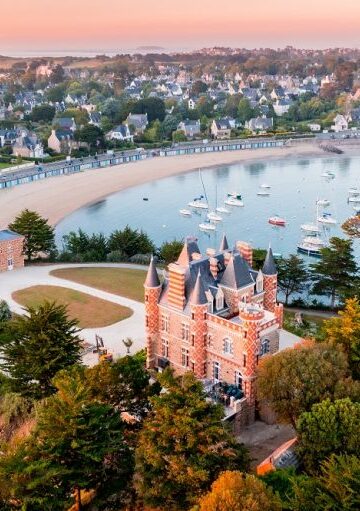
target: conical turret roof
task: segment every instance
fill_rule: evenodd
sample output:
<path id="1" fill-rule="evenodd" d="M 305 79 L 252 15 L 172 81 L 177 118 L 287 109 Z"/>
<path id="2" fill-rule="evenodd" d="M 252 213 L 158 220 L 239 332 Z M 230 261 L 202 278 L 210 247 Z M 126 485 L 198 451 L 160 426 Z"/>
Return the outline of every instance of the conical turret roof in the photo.
<path id="1" fill-rule="evenodd" d="M 154 288 L 158 287 L 160 286 L 160 282 L 157 271 L 154 259 L 152 256 L 151 259 L 146 278 L 144 285 L 145 287 Z"/>
<path id="2" fill-rule="evenodd" d="M 197 276 L 197 278 L 196 283 L 190 298 L 190 304 L 195 305 L 203 305 L 208 303 L 208 300 L 206 296 L 201 276 L 200 269 Z"/>
<path id="3" fill-rule="evenodd" d="M 222 252 L 229 249 L 229 247 L 226 235 L 224 233 L 222 240 L 220 244 L 219 251 Z"/>
<path id="4" fill-rule="evenodd" d="M 262 270 L 263 274 L 266 275 L 275 275 L 277 274 L 277 270 L 274 259 L 272 250 L 270 246 L 269 246 Z"/>

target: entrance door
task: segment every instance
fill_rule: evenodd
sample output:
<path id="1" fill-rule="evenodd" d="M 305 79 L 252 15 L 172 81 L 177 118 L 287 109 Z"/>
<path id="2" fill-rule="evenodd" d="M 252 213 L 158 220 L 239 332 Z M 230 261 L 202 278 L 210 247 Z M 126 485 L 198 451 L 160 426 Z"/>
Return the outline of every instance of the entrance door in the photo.
<path id="1" fill-rule="evenodd" d="M 12 257 L 9 257 L 7 261 L 7 267 L 8 271 L 14 270 L 13 269 L 13 261 Z"/>

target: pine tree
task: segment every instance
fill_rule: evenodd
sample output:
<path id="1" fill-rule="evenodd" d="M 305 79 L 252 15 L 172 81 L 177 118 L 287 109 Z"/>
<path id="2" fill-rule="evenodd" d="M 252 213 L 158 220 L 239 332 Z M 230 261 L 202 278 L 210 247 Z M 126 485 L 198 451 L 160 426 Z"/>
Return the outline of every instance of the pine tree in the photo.
<path id="1" fill-rule="evenodd" d="M 26 209 L 21 212 L 9 226 L 10 229 L 19 234 L 23 235 L 25 239 L 24 244 L 24 252 L 29 262 L 33 259 L 34 256 L 41 252 L 48 254 L 55 250 L 55 240 L 54 229 L 49 225 L 47 220 L 43 218 L 36 212 Z"/>
<path id="2" fill-rule="evenodd" d="M 65 306 L 47 302 L 37 307 L 26 307 L 24 316 L 19 316 L 5 325 L 4 331 L 0 338 L 0 347 L 1 361 L 0 366 L 10 377 L 14 391 L 33 398 L 41 398 L 51 394 L 54 390 L 51 380 L 59 370 L 72 365 L 80 361 L 81 349 L 81 341 L 78 336 L 77 321 L 68 319 Z"/>
<path id="3" fill-rule="evenodd" d="M 277 261 L 278 277 L 278 284 L 280 288 L 284 293 L 285 297 L 285 304 L 287 305 L 290 296 L 295 293 L 301 293 L 306 289 L 308 281 L 308 271 L 304 262 L 302 259 L 295 255 L 290 255 L 289 258 L 282 258 Z"/>
<path id="4" fill-rule="evenodd" d="M 152 398 L 153 408 L 140 433 L 136 453 L 136 473 L 135 480 L 139 496 L 146 505 L 174 510 L 182 510 L 195 503 L 200 494 L 209 489 L 211 483 L 221 471 L 228 469 L 243 469 L 247 467 L 247 454 L 243 447 L 237 443 L 230 434 L 226 432 L 222 423 L 223 412 L 221 407 L 208 402 L 205 398 L 201 383 L 196 380 L 191 372 L 180 378 L 175 378 L 171 372 L 167 371 L 159 379 L 165 390 L 160 396 Z"/>
<path id="5" fill-rule="evenodd" d="M 321 249 L 321 260 L 311 266 L 312 275 L 312 279 L 314 283 L 312 293 L 323 295 L 330 295 L 331 299 L 331 307 L 334 308 L 337 298 L 349 297 L 355 293 L 358 289 L 358 268 L 353 254 L 352 245 L 352 241 L 335 237 L 331 238 L 329 247 Z"/>

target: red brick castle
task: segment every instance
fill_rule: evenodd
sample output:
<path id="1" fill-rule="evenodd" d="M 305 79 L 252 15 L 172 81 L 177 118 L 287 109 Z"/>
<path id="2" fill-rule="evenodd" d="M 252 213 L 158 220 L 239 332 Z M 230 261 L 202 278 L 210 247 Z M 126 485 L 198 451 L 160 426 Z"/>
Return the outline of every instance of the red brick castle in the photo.
<path id="1" fill-rule="evenodd" d="M 145 293 L 147 360 L 148 367 L 161 370 L 169 364 L 179 375 L 190 370 L 210 388 L 220 387 L 231 391 L 226 404 L 244 417 L 244 422 L 251 423 L 255 417 L 256 398 L 255 391 L 255 378 L 258 361 L 264 354 L 277 352 L 279 345 L 279 330 L 282 326 L 283 308 L 276 300 L 277 290 L 277 272 L 271 248 L 269 248 L 262 271 L 252 269 L 252 248 L 246 242 L 237 242 L 233 250 L 229 250 L 228 242 L 224 236 L 218 251 L 208 249 L 205 256 L 201 254 L 196 241 L 187 239 L 177 262 L 169 265 L 165 280 L 161 285 L 153 259 L 150 264 L 145 284 Z"/>

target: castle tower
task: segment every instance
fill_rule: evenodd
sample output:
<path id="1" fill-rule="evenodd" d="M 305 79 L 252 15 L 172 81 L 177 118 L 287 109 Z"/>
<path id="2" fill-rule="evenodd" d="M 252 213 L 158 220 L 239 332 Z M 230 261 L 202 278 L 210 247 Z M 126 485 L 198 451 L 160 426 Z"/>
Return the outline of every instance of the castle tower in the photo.
<path id="1" fill-rule="evenodd" d="M 194 289 L 190 298 L 191 320 L 191 331 L 193 347 L 194 373 L 197 378 L 204 378 L 206 375 L 206 344 L 207 330 L 206 315 L 208 308 L 208 300 L 205 293 L 201 277 L 200 271 L 199 271 Z"/>
<path id="2" fill-rule="evenodd" d="M 242 321 L 244 336 L 244 356 L 242 373 L 244 394 L 247 399 L 248 409 L 248 422 L 251 423 L 255 420 L 255 413 L 256 393 L 255 382 L 256 376 L 257 360 L 259 349 L 259 325 L 264 317 L 264 311 L 258 306 L 240 304 L 239 313 L 240 320 Z"/>
<path id="3" fill-rule="evenodd" d="M 264 308 L 272 312 L 275 312 L 277 293 L 277 271 L 271 247 L 269 247 L 264 263 L 262 270 L 263 275 L 264 289 Z"/>
<path id="4" fill-rule="evenodd" d="M 151 368 L 155 367 L 155 350 L 158 339 L 159 325 L 159 314 L 158 303 L 161 291 L 161 286 L 153 257 L 151 260 L 144 285 L 145 291 L 145 323 L 147 354 L 147 367 Z"/>

